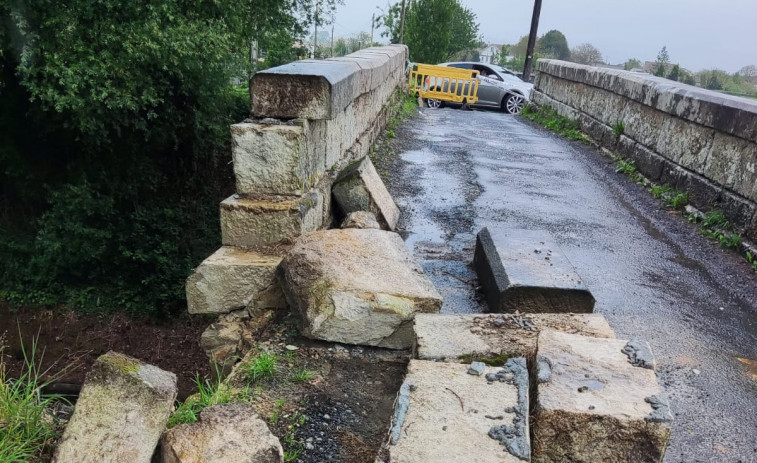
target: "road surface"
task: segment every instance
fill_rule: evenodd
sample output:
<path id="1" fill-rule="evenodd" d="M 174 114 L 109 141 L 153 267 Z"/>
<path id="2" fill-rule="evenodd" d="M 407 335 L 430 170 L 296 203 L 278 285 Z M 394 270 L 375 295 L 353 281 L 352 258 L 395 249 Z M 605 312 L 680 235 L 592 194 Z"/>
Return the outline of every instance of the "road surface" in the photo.
<path id="1" fill-rule="evenodd" d="M 407 244 L 445 297 L 443 313 L 469 313 L 487 310 L 475 290 L 475 275 L 470 268 L 477 231 L 486 226 L 493 230 L 547 230 L 564 251 L 597 299 L 596 311 L 604 315 L 620 339 L 641 338 L 650 342 L 658 362 L 657 377 L 670 396 L 675 422 L 665 462 L 757 462 L 757 373 L 753 361 L 757 359 L 757 277 L 738 257 L 708 242 L 681 216 L 667 212 L 642 188 L 616 172 L 613 165 L 595 149 L 565 140 L 518 117 L 495 112 L 426 109 L 399 131 L 401 149 L 391 174 L 390 189 L 402 211 L 401 228 Z"/>

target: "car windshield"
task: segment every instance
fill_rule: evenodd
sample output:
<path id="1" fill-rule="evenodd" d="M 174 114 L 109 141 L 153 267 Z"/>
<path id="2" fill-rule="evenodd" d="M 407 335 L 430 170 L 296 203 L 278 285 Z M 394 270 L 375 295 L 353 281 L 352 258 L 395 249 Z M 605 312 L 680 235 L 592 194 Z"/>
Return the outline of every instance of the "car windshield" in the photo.
<path id="1" fill-rule="evenodd" d="M 520 78 L 516 76 L 511 73 L 513 71 L 510 71 L 504 68 L 498 68 L 499 73 L 506 81 L 519 82 L 523 82 Z"/>

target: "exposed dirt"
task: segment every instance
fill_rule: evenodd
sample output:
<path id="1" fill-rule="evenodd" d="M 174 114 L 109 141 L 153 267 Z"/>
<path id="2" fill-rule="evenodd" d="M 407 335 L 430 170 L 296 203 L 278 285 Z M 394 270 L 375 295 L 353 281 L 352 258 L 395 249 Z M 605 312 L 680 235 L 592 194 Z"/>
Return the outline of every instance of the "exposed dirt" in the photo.
<path id="1" fill-rule="evenodd" d="M 249 398 L 284 447 L 288 461 L 307 463 L 335 462 L 354 463 L 372 462 L 384 441 L 390 424 L 396 394 L 404 377 L 410 352 L 318 342 L 298 336 L 292 325 L 292 319 L 288 316 L 270 325 L 263 333 L 259 343 L 259 350 L 251 352 L 237 367 L 228 380 L 235 390 L 248 390 Z M 264 351 L 277 357 L 274 375 L 254 382 L 246 373 L 244 365 L 252 363 Z"/>
<path id="2" fill-rule="evenodd" d="M 70 390 L 83 383 L 84 378 L 97 357 L 111 350 L 120 352 L 158 366 L 177 375 L 180 399 L 194 392 L 196 374 L 203 376 L 210 374 L 210 364 L 199 344 L 200 335 L 211 321 L 203 317 L 182 316 L 177 319 L 161 322 L 134 319 L 118 314 L 84 314 L 62 310 L 25 310 L 13 311 L 3 303 L 0 307 L 0 344 L 6 346 L 3 355 L 9 377 L 17 377 L 24 363 L 24 354 L 20 340 L 28 353 L 36 338 L 38 354 L 42 353 L 42 371 L 48 370 L 48 377 L 68 368 L 58 382 L 74 385 Z"/>

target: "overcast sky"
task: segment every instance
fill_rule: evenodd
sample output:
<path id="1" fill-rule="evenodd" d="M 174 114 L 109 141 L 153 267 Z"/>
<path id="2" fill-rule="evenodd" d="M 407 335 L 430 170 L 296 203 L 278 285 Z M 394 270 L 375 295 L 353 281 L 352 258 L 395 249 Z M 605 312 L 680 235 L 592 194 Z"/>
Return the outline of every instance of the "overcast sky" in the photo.
<path id="1" fill-rule="evenodd" d="M 694 71 L 709 68 L 719 68 L 734 73 L 747 64 L 757 65 L 757 0 L 543 0 L 543 4 L 539 30 L 540 35 L 552 29 L 558 29 L 566 35 L 570 48 L 587 41 L 598 47 L 607 61 L 613 64 L 621 63 L 632 57 L 653 62 L 663 45 L 667 46 L 672 62 Z M 490 43 L 514 43 L 529 32 L 533 0 L 460 0 L 477 15 L 483 40 Z M 362 31 L 370 32 L 372 13 L 387 7 L 387 0 L 345 0 L 345 5 L 338 8 L 334 30 L 335 37 L 346 36 Z M 377 30 L 375 37 L 380 38 Z"/>

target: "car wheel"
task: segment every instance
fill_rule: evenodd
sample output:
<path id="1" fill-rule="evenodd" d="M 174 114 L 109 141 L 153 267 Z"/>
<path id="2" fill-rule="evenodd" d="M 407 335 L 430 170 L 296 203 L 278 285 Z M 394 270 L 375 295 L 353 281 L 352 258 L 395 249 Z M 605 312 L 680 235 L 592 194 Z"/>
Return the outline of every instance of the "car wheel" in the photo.
<path id="1" fill-rule="evenodd" d="M 521 95 L 515 94 L 508 94 L 504 100 L 503 105 L 505 112 L 516 115 L 519 114 L 525 105 L 525 99 Z"/>
<path id="2" fill-rule="evenodd" d="M 431 108 L 436 109 L 442 108 L 444 104 L 442 100 L 435 99 L 431 98 L 426 98 L 426 103 L 427 107 Z"/>

